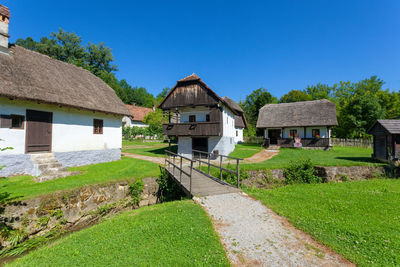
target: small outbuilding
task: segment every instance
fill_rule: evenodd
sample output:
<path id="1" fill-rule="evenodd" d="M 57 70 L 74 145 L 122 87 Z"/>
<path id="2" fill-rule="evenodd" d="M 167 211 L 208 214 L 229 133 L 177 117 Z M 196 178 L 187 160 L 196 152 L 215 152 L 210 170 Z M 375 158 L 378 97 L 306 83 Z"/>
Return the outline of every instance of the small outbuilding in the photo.
<path id="1" fill-rule="evenodd" d="M 398 161 L 400 158 L 400 120 L 377 120 L 367 133 L 373 135 L 373 152 L 372 157 L 379 160 L 384 161 Z"/>
<path id="2" fill-rule="evenodd" d="M 331 146 L 331 127 L 338 125 L 336 113 L 336 105 L 328 100 L 322 99 L 323 100 L 307 101 L 290 103 L 272 104 L 268 104 L 261 108 L 259 114 L 257 124 L 257 128 L 264 130 L 264 145 L 267 147 L 298 147 L 318 149 L 329 149 Z"/>
<path id="3" fill-rule="evenodd" d="M 155 107 L 151 108 L 136 106 L 136 104 L 131 104 L 133 105 L 126 105 L 131 114 L 130 116 L 124 116 L 122 120 L 122 122 L 123 126 L 128 127 L 150 127 L 144 121 L 144 119 L 148 113 L 155 111 Z"/>

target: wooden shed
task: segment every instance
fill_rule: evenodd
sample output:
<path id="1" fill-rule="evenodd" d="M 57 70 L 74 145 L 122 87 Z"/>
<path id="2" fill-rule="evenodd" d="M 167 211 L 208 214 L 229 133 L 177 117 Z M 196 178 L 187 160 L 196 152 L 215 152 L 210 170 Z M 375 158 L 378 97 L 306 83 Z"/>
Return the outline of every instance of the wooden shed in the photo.
<path id="1" fill-rule="evenodd" d="M 373 153 L 372 157 L 379 160 L 384 161 L 396 161 L 400 159 L 400 120 L 377 120 L 373 126 L 368 130 L 368 134 L 373 135 Z"/>

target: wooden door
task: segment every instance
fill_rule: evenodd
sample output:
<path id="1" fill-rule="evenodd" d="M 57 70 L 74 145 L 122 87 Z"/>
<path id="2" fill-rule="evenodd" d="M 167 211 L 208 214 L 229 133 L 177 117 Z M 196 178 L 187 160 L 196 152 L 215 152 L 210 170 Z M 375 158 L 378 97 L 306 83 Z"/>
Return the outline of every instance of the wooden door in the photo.
<path id="1" fill-rule="evenodd" d="M 208 138 L 192 138 L 192 149 L 204 152 L 208 152 Z M 200 156 L 199 155 L 202 153 L 195 152 L 193 153 L 196 158 Z M 206 154 L 202 154 L 201 157 L 206 157 Z"/>
<path id="2" fill-rule="evenodd" d="M 272 130 L 268 130 L 268 137 L 270 140 L 270 144 L 275 145 L 279 144 L 278 143 L 278 139 L 279 139 L 281 134 L 281 130 L 279 129 L 270 129 Z"/>
<path id="3" fill-rule="evenodd" d="M 26 119 L 27 123 L 26 132 L 26 153 L 35 152 L 51 152 L 52 142 L 52 112 L 47 112 L 32 110 L 27 110 Z"/>

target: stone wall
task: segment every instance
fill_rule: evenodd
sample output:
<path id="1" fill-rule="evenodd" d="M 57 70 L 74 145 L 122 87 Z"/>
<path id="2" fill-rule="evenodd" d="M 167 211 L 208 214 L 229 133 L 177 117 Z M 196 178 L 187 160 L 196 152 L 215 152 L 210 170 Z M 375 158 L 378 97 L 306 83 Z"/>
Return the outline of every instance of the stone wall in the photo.
<path id="1" fill-rule="evenodd" d="M 28 154 L 16 154 L 14 155 L 0 155 L 0 166 L 5 166 L 4 168 L 0 170 L 0 177 L 5 177 L 13 175 L 31 175 L 35 176 L 40 174 L 40 172 L 37 167 L 31 159 L 31 156 Z"/>
<path id="2" fill-rule="evenodd" d="M 334 181 L 336 182 L 341 181 L 344 179 L 349 179 L 350 181 L 371 179 L 376 177 L 385 174 L 385 168 L 380 166 L 381 167 L 369 166 L 354 166 L 346 167 L 342 166 L 338 167 L 321 167 L 315 166 L 315 174 L 323 178 L 324 181 L 329 182 Z M 283 169 L 263 169 L 265 170 L 249 171 L 249 178 L 243 181 L 242 180 L 242 184 L 248 186 L 254 186 L 260 188 L 268 187 L 272 184 L 275 184 L 283 182 L 285 178 L 284 171 Z"/>
<path id="3" fill-rule="evenodd" d="M 63 166 L 67 167 L 80 166 L 112 161 L 121 160 L 121 149 L 106 149 L 104 150 L 87 150 L 83 151 L 63 152 L 55 152 L 54 154 L 56 158 Z"/>
<path id="4" fill-rule="evenodd" d="M 1 216 L 9 226 L 24 233 L 29 238 L 37 236 L 42 236 L 56 228 L 66 231 L 71 231 L 82 228 L 95 222 L 100 218 L 105 215 L 143 206 L 152 205 L 158 202 L 157 194 L 158 190 L 158 185 L 155 178 L 143 178 L 144 186 L 139 205 L 132 204 L 131 198 L 128 194 L 129 190 L 129 185 L 134 181 L 123 181 L 107 184 L 86 186 L 78 189 L 59 192 L 26 200 L 13 202 L 8 205 Z M 7 248 L 10 244 L 6 239 L 0 238 L 1 248 Z"/>

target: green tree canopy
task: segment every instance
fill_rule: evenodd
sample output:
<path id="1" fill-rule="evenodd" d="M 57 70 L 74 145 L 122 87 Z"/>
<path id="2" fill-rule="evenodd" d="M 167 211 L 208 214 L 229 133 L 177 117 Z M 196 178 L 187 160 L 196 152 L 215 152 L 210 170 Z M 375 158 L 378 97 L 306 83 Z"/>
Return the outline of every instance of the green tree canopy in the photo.
<path id="1" fill-rule="evenodd" d="M 278 102 L 276 97 L 272 96 L 268 91 L 269 90 L 262 88 L 258 88 L 260 89 L 255 90 L 249 95 L 246 97 L 245 101 L 241 103 L 242 107 L 244 111 L 249 124 L 255 126 L 257 122 L 259 111 L 265 104 L 272 103 L 276 103 Z"/>
<path id="2" fill-rule="evenodd" d="M 309 95 L 305 92 L 301 90 L 291 90 L 280 98 L 279 103 L 289 103 L 294 102 L 307 101 L 312 100 L 310 95 Z"/>

